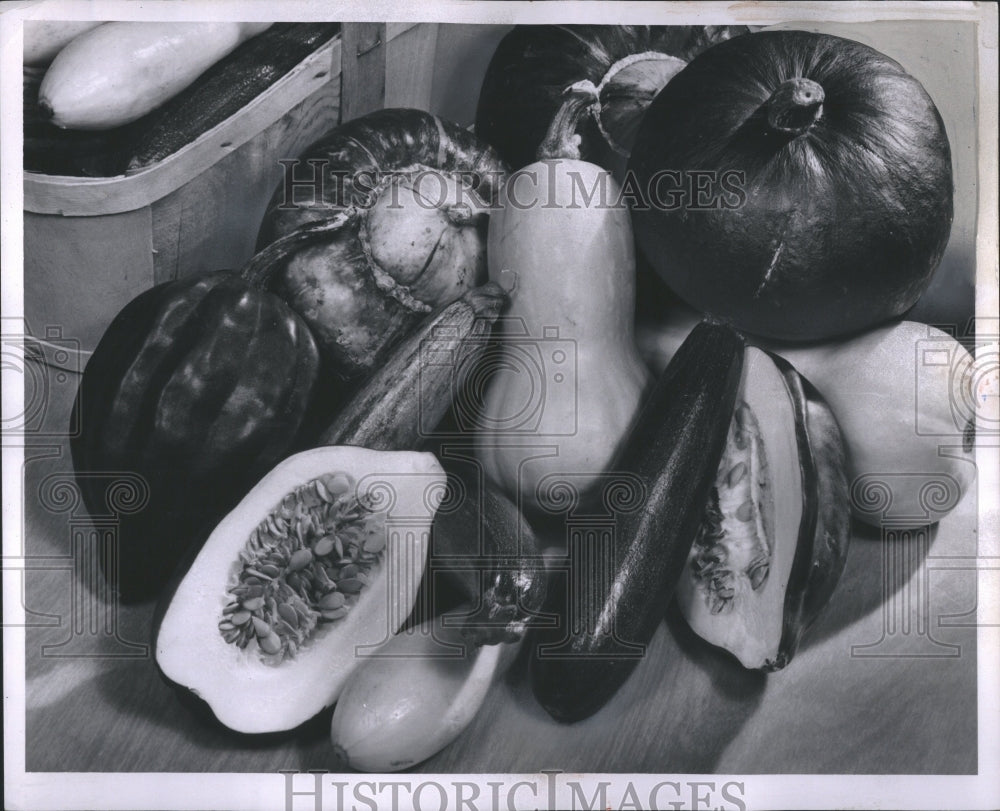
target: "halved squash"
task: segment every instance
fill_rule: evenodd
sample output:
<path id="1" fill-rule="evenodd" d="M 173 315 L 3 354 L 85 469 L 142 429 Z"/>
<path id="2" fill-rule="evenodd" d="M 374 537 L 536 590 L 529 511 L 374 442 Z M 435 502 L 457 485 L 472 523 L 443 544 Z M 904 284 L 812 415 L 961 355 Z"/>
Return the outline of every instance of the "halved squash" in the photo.
<path id="1" fill-rule="evenodd" d="M 738 401 L 709 503 L 676 592 L 681 610 L 693 630 L 709 642 L 732 652 L 746 668 L 769 670 L 780 669 L 792 658 L 802 635 L 828 599 L 843 569 L 849 537 L 849 504 L 842 442 L 836 422 L 816 392 L 787 362 L 751 346 L 746 351 Z"/>
<path id="2" fill-rule="evenodd" d="M 295 728 L 334 703 L 353 670 L 366 659 L 364 654 L 387 642 L 410 614 L 426 561 L 428 532 L 445 488 L 445 476 L 435 457 L 428 453 L 376 451 L 346 446 L 316 448 L 290 457 L 266 475 L 212 533 L 169 599 L 155 635 L 155 661 L 166 679 L 202 699 L 222 724 L 243 733 L 276 732 Z"/>

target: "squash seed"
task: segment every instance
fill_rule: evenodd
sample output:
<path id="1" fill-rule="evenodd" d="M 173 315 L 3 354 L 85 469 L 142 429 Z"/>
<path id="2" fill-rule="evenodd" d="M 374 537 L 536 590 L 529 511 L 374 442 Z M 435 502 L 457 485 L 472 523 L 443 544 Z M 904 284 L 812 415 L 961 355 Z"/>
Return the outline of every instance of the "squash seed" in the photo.
<path id="1" fill-rule="evenodd" d="M 316 542 L 313 548 L 313 554 L 318 557 L 324 557 L 330 554 L 334 549 L 334 541 L 327 535 Z"/>
<path id="2" fill-rule="evenodd" d="M 291 556 L 286 569 L 290 572 L 297 572 L 309 564 L 313 559 L 313 555 L 312 551 L 306 548 L 302 548 L 295 551 Z"/>
<path id="3" fill-rule="evenodd" d="M 338 586 L 341 591 L 347 594 L 357 594 L 363 589 L 364 583 L 359 578 L 356 577 L 352 578 L 345 578 L 338 581 Z"/>
<path id="4" fill-rule="evenodd" d="M 746 462 L 740 461 L 731 468 L 727 476 L 727 483 L 730 488 L 732 488 L 742 480 L 746 474 L 747 470 Z"/>
<path id="5" fill-rule="evenodd" d="M 319 477 L 287 494 L 250 534 L 244 548 L 238 552 L 241 570 L 227 590 L 232 601 L 224 607 L 218 629 L 225 640 L 244 649 L 252 638 L 257 639 L 259 650 L 275 664 L 295 654 L 314 632 L 318 622 L 334 622 L 345 616 L 369 581 L 368 569 L 379 561 L 379 553 L 384 547 L 384 516 L 351 494 L 356 485 L 352 478 L 342 473 Z M 336 566 L 329 558 L 336 556 Z"/>
<path id="6" fill-rule="evenodd" d="M 747 522 L 751 520 L 754 514 L 753 503 L 750 499 L 741 504 L 735 513 L 735 517 L 742 522 Z"/>
<path id="7" fill-rule="evenodd" d="M 767 579 L 769 572 L 769 561 L 764 557 L 759 557 L 753 561 L 747 569 L 747 573 L 753 590 L 759 589 Z"/>
<path id="8" fill-rule="evenodd" d="M 339 497 L 349 492 L 352 488 L 351 482 L 347 475 L 343 473 L 336 473 L 332 474 L 325 474 L 319 478 L 325 488 L 332 496 Z"/>
<path id="9" fill-rule="evenodd" d="M 231 615 L 231 622 L 235 625 L 243 625 L 249 621 L 251 617 L 250 611 L 246 610 L 239 610 Z"/>
<path id="10" fill-rule="evenodd" d="M 322 609 L 337 609 L 341 607 L 345 604 L 345 597 L 343 593 L 336 591 L 332 591 L 323 596 L 319 602 L 319 607 Z"/>
<path id="11" fill-rule="evenodd" d="M 384 532 L 373 532 L 368 535 L 364 541 L 364 548 L 366 552 L 373 553 L 378 553 L 383 551 L 386 545 L 386 538 Z"/>
<path id="12" fill-rule="evenodd" d="M 265 653 L 272 654 L 277 654 L 281 649 L 281 641 L 278 635 L 272 632 L 270 634 L 259 639 L 258 643 L 260 647 Z"/>
<path id="13" fill-rule="evenodd" d="M 282 602 L 277 605 L 277 612 L 285 622 L 294 628 L 297 628 L 299 624 L 299 618 L 294 608 L 287 603 Z"/>
<path id="14" fill-rule="evenodd" d="M 321 479 L 316 479 L 314 483 L 314 488 L 318 497 L 327 504 L 333 503 L 334 498 L 324 484 Z"/>

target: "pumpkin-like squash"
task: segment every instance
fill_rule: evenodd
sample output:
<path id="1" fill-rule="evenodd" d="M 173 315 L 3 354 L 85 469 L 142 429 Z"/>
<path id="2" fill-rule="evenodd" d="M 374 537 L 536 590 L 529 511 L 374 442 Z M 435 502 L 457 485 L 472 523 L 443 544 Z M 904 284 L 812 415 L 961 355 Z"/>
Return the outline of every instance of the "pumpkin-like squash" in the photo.
<path id="1" fill-rule="evenodd" d="M 942 118 L 924 88 L 896 62 L 868 46 L 843 38 L 800 31 L 768 31 L 731 39 L 703 52 L 670 81 L 648 108 L 631 154 L 629 172 L 638 201 L 633 207 L 636 236 L 642 252 L 671 288 L 692 306 L 756 335 L 805 342 L 853 333 L 903 314 L 927 287 L 948 241 L 953 214 L 951 154 Z"/>
<path id="2" fill-rule="evenodd" d="M 533 162 L 551 124 L 562 105 L 565 89 L 580 81 L 589 81 L 598 89 L 598 98 L 591 114 L 579 121 L 580 157 L 612 170 L 623 168 L 647 106 L 663 86 L 697 54 L 716 43 L 747 32 L 746 26 L 520 25 L 505 35 L 494 53 L 483 81 L 476 116 L 476 134 L 497 148 L 503 159 L 516 169 Z"/>
<path id="3" fill-rule="evenodd" d="M 105 572 L 126 602 L 155 596 L 188 548 L 204 535 L 204 528 L 226 513 L 259 477 L 290 450 L 307 410 L 319 369 L 318 349 L 306 325 L 282 300 L 245 282 L 237 274 L 218 270 L 155 286 L 129 303 L 109 326 L 86 366 L 76 398 L 81 430 L 71 440 L 73 463 L 87 509 L 95 517 L 109 514 L 108 494 L 116 474 L 136 474 L 144 480 L 149 502 L 140 509 L 119 516 L 117 557 L 103 558 Z"/>
<path id="4" fill-rule="evenodd" d="M 431 312 L 486 281 L 486 212 L 495 201 L 506 170 L 494 151 L 461 127 L 419 110 L 386 108 L 341 125 L 307 150 L 287 171 L 266 211 L 258 236 L 259 266 L 273 265 L 274 290 L 299 312 L 313 330 L 324 356 L 343 378 L 358 380 L 377 368 L 393 346 Z"/>

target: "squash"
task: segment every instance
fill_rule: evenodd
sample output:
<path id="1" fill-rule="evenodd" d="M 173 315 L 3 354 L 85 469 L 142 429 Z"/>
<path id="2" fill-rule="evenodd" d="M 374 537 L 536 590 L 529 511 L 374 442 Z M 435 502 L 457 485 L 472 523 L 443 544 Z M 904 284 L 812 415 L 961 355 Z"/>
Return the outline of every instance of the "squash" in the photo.
<path id="1" fill-rule="evenodd" d="M 942 258 L 953 218 L 953 186 L 950 147 L 942 119 L 925 89 L 896 62 L 868 46 L 843 38 L 800 31 L 768 31 L 731 39 L 701 53 L 669 82 L 647 109 L 629 160 L 635 232 L 640 249 L 664 280 L 688 305 L 762 337 L 792 341 L 809 341 L 848 335 L 900 316 L 919 299 Z"/>
<path id="2" fill-rule="evenodd" d="M 460 387 L 462 371 L 475 365 L 485 349 L 491 328 L 507 299 L 506 293 L 496 283 L 488 282 L 470 291 L 425 319 L 415 331 L 393 349 L 384 363 L 351 398 L 319 435 L 318 442 L 330 445 L 358 445 L 378 450 L 416 450 L 434 435 Z"/>
<path id="3" fill-rule="evenodd" d="M 136 124 L 120 159 L 118 173 L 134 173 L 156 164 L 240 110 L 339 32 L 340 23 L 277 23 L 267 30 L 245 42 L 202 74 L 197 81 Z"/>
<path id="4" fill-rule="evenodd" d="M 392 346 L 434 310 L 486 281 L 486 214 L 495 201 L 506 171 L 495 152 L 466 130 L 423 111 L 407 109 L 383 109 L 342 124 L 305 151 L 277 189 L 262 220 L 257 246 L 262 262 L 275 265 L 274 288 L 309 323 L 328 362 L 345 380 L 360 381 L 381 365 Z M 309 233 L 324 234 L 322 241 L 310 240 Z"/>
<path id="5" fill-rule="evenodd" d="M 409 768 L 439 752 L 462 734 L 482 705 L 490 689 L 515 658 L 520 645 L 513 643 L 475 647 L 460 634 L 463 608 L 417 627 L 399 632 L 377 654 L 364 662 L 341 695 L 334 711 L 331 724 L 331 739 L 339 763 L 364 772 L 387 773 Z"/>
<path id="6" fill-rule="evenodd" d="M 542 607 L 546 591 L 546 580 L 541 543 L 531 526 L 511 500 L 491 486 L 448 470 L 450 498 L 445 499 L 435 517 L 431 539 L 430 556 L 425 584 L 430 590 L 429 602 L 433 607 L 438 588 L 448 594 L 446 582 L 454 584 L 471 609 L 462 617 L 461 630 L 464 639 L 476 645 L 493 645 L 521 640 Z M 444 585 L 438 579 L 438 574 L 447 578 Z M 451 456 L 458 452 L 451 447 Z"/>
<path id="7" fill-rule="evenodd" d="M 296 454 L 272 469 L 215 528 L 179 581 L 156 628 L 154 642 L 156 664 L 167 681 L 201 699 L 221 723 L 241 733 L 274 733 L 296 728 L 333 704 L 364 656 L 389 641 L 408 615 L 425 564 L 429 527 L 444 490 L 445 478 L 434 456 L 425 453 L 376 451 L 352 447 L 323 447 Z"/>
<path id="8" fill-rule="evenodd" d="M 514 170 L 533 162 L 554 118 L 563 104 L 563 92 L 574 83 L 588 80 L 598 89 L 598 98 L 591 115 L 579 121 L 580 157 L 610 170 L 623 168 L 644 111 L 657 92 L 698 53 L 712 45 L 749 30 L 741 26 L 519 25 L 506 34 L 494 53 L 483 80 L 476 115 L 476 134 L 497 148 L 501 156 Z"/>
<path id="9" fill-rule="evenodd" d="M 545 509 L 548 499 L 539 489 L 548 474 L 574 476 L 574 485 L 585 492 L 609 463 L 636 414 L 649 378 L 633 341 L 635 273 L 633 239 L 627 207 L 617 200 L 618 186 L 607 170 L 574 158 L 577 120 L 596 102 L 596 90 L 589 82 L 572 86 L 540 152 L 540 160 L 512 175 L 490 220 L 488 250 L 491 279 L 514 279 L 510 305 L 498 327 L 501 346 L 477 377 L 487 381 L 476 437 L 477 452 L 488 480 L 513 497 L 522 508 Z M 595 193 L 591 201 L 582 204 L 578 184 Z"/>
<path id="10" fill-rule="evenodd" d="M 622 483 L 606 527 L 602 517 L 594 530 L 585 525 L 570 542 L 568 558 L 555 565 L 548 591 L 545 612 L 556 618 L 540 624 L 529 638 L 532 689 L 545 710 L 560 722 L 578 721 L 598 711 L 615 693 L 639 664 L 674 592 L 703 517 L 733 417 L 746 348 L 741 337 L 726 326 L 703 323 L 692 332 L 657 381 L 612 468 Z M 607 547 L 595 548 L 596 535 L 607 537 Z"/>
<path id="11" fill-rule="evenodd" d="M 158 22 L 110 22 L 79 35 L 62 49 L 53 61 L 40 86 L 39 105 L 55 125 L 65 128 L 87 130 L 111 129 L 134 121 L 158 107 L 192 83 L 198 76 L 244 41 L 270 27 L 269 23 Z"/>
<path id="12" fill-rule="evenodd" d="M 677 586 L 676 598 L 686 621 L 700 637 L 731 652 L 746 668 L 773 671 L 783 668 L 792 659 L 806 630 L 826 605 L 845 567 L 850 536 L 849 500 L 842 437 L 835 419 L 815 389 L 784 360 L 754 347 L 747 347 L 736 408 L 704 518 Z"/>
<path id="13" fill-rule="evenodd" d="M 127 139 L 127 127 L 108 131 L 77 131 L 60 129 L 44 116 L 38 105 L 39 90 L 45 74 L 45 68 L 25 66 L 23 70 L 23 164 L 25 171 L 55 175 L 78 176 L 108 176 L 114 174 L 118 153 Z"/>
<path id="14" fill-rule="evenodd" d="M 898 528 L 923 526 L 941 520 L 957 506 L 975 483 L 976 386 L 983 367 L 958 340 L 933 327 L 908 320 L 847 339 L 802 347 L 772 342 L 761 342 L 767 349 L 780 355 L 815 386 L 840 425 L 847 452 L 847 474 L 851 489 L 851 510 L 856 518 L 879 527 L 886 522 Z M 701 317 L 696 313 L 676 310 L 660 322 L 641 322 L 637 330 L 638 343 L 652 371 L 663 368 Z"/>
<path id="15" fill-rule="evenodd" d="M 29 20 L 24 21 L 23 32 L 23 65 L 37 67 L 48 65 L 63 48 L 75 38 L 87 31 L 101 25 L 101 21 L 83 21 Z"/>
<path id="16" fill-rule="evenodd" d="M 107 577 L 125 602 L 156 596 L 188 548 L 204 539 L 206 531 L 241 498 L 249 487 L 291 449 L 311 401 L 320 366 L 318 349 L 306 325 L 281 299 L 246 282 L 233 272 L 218 271 L 192 275 L 151 288 L 129 303 L 110 324 L 84 370 L 75 402 L 81 428 L 70 440 L 73 464 L 86 506 L 93 517 L 107 515 L 116 474 L 136 474 L 144 480 L 149 502 L 135 504 L 119 516 L 117 557 L 101 557 Z"/>

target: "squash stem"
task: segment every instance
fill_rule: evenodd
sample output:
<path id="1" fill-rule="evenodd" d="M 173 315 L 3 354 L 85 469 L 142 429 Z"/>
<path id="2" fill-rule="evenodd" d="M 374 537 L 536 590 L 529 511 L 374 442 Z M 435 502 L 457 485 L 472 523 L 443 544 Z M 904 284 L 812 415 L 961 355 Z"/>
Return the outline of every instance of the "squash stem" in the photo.
<path id="1" fill-rule="evenodd" d="M 824 88 L 816 82 L 806 78 L 799 77 L 783 82 L 766 102 L 768 124 L 773 130 L 795 136 L 803 134 L 821 117 L 825 98 Z"/>
<path id="2" fill-rule="evenodd" d="M 582 80 L 571 85 L 565 89 L 563 103 L 550 124 L 546 136 L 540 145 L 536 155 L 539 160 L 545 160 L 562 158 L 569 159 L 580 159 L 580 136 L 577 129 L 584 114 L 589 112 L 599 105 L 599 95 L 596 87 L 590 80 Z"/>
<path id="3" fill-rule="evenodd" d="M 304 246 L 317 242 L 329 240 L 334 234 L 351 225 L 357 218 L 357 211 L 353 206 L 338 212 L 329 219 L 307 224 L 286 235 L 275 240 L 251 258 L 240 272 L 240 276 L 251 286 L 262 290 L 267 286 L 273 273 L 282 268 L 290 257 Z"/>

